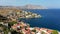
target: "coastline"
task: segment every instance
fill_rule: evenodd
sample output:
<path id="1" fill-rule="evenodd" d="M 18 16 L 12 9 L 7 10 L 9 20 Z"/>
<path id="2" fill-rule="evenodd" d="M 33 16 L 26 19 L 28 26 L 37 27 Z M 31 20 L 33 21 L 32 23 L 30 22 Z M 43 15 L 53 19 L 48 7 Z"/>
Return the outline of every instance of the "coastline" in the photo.
<path id="1" fill-rule="evenodd" d="M 17 23 L 20 23 L 20 22 L 18 22 L 19 20 L 16 20 L 14 19 L 16 17 L 10 16 L 10 18 L 12 18 L 12 20 L 11 21 L 13 21 L 12 23 L 14 23 L 14 21 L 17 21 Z M 46 32 L 46 29 L 45 28 L 42 28 L 42 31 Z M 19 27 L 20 25 L 17 26 L 15 27 Z M 23 21 L 23 25 L 25 26 Z M 13 29 L 15 28 L 13 27 Z M 48 29 L 50 31 L 50 29 Z M 37 29 L 38 29 L 39 27 Z M 13 18 L 12 17 L 13 17 Z M 14 25 L 14 24 L 13 25 Z"/>

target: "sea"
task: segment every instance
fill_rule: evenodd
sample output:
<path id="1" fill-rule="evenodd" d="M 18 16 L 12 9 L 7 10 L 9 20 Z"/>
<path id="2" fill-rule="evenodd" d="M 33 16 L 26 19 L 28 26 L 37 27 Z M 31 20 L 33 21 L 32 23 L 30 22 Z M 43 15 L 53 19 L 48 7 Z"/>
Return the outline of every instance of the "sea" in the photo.
<path id="1" fill-rule="evenodd" d="M 40 9 L 42 10 L 38 9 L 33 9 L 35 10 L 30 9 L 29 10 L 25 10 L 33 13 L 35 13 L 39 14 L 43 17 L 39 18 L 34 18 L 26 19 L 22 19 L 23 21 L 29 24 L 30 24 L 31 27 L 35 27 L 46 28 L 56 30 L 60 31 L 60 9 Z"/>

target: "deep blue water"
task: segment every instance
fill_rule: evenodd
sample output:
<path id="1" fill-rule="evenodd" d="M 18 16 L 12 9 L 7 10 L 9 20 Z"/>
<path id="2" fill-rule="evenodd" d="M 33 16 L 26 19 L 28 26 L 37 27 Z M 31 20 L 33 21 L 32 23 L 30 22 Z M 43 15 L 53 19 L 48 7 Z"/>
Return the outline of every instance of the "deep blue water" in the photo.
<path id="1" fill-rule="evenodd" d="M 35 18 L 29 19 L 24 19 L 24 21 L 28 23 L 33 27 L 40 27 L 52 29 L 59 30 L 60 32 L 60 9 L 46 9 L 44 10 L 28 10 L 26 11 L 30 11 L 34 13 L 40 14 L 42 17 L 43 18 L 36 18 L 34 19 Z"/>

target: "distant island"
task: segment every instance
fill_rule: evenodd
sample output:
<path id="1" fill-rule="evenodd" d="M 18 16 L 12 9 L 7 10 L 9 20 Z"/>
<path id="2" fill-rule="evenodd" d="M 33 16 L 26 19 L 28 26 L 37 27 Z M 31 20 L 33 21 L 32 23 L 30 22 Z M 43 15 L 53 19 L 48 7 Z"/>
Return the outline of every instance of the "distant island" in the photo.
<path id="1" fill-rule="evenodd" d="M 40 5 L 36 5 L 28 4 L 29 5 L 22 6 L 19 8 L 26 9 L 47 9 L 47 8 Z"/>
<path id="2" fill-rule="evenodd" d="M 12 8 L 23 9 L 47 9 L 47 8 L 40 5 L 36 5 L 28 4 L 24 6 L 0 6 L 0 8 Z"/>

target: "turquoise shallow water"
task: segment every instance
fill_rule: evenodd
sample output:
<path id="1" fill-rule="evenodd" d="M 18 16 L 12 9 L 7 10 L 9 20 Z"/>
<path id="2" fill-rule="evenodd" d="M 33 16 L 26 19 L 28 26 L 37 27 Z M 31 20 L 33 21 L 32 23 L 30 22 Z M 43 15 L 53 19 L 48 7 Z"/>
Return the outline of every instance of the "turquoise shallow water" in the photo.
<path id="1" fill-rule="evenodd" d="M 42 18 L 38 18 L 26 19 L 22 19 L 23 21 L 30 24 L 32 28 L 33 27 L 40 27 L 52 29 L 59 30 L 60 32 L 60 9 L 48 9 L 44 10 L 28 10 L 26 11 L 30 11 L 34 13 L 41 14 L 42 16 Z"/>

